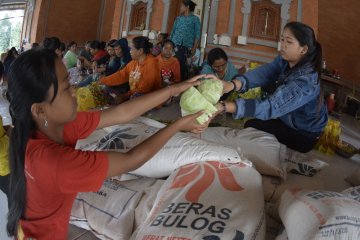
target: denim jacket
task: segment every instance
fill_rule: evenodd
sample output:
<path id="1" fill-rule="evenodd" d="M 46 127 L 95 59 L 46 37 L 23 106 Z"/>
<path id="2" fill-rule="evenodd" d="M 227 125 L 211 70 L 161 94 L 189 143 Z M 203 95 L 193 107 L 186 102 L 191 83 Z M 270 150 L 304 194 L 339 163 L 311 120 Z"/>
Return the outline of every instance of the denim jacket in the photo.
<path id="1" fill-rule="evenodd" d="M 296 130 L 302 130 L 307 132 L 320 133 L 326 125 L 328 118 L 325 104 L 319 106 L 320 86 L 320 82 L 318 78 L 318 74 L 310 64 L 306 64 L 290 72 L 288 70 L 288 62 L 284 60 L 281 56 L 277 56 L 271 63 L 262 66 L 235 78 L 243 83 L 240 92 L 244 92 L 251 88 L 273 84 L 277 86 L 274 92 L 264 99 L 253 99 L 249 100 L 241 99 L 236 100 L 237 111 L 233 114 L 234 118 L 251 117 L 264 120 L 278 118 L 286 125 Z"/>

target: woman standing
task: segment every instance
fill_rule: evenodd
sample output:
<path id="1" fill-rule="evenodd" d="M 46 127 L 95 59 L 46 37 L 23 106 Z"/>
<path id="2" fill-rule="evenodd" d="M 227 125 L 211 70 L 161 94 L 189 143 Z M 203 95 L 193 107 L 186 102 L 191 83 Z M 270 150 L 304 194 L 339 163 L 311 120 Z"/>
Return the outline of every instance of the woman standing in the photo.
<path id="1" fill-rule="evenodd" d="M 176 47 L 176 55 L 180 62 L 181 72 L 181 80 L 188 79 L 188 75 L 186 63 L 187 59 L 191 57 L 195 52 L 199 44 L 200 36 L 200 21 L 198 17 L 193 14 L 195 9 L 196 5 L 193 1 L 189 0 L 183 0 L 180 10 L 181 15 L 176 18 L 173 28 L 171 32 L 170 39 L 175 43 Z"/>

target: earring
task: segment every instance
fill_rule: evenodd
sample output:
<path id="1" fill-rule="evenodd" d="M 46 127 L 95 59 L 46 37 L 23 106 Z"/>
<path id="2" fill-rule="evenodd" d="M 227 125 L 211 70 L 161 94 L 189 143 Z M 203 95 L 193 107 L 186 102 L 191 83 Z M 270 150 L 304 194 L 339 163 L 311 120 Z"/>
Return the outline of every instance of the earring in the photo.
<path id="1" fill-rule="evenodd" d="M 44 123 L 45 128 L 49 127 L 48 126 L 48 122 L 45 118 Z"/>

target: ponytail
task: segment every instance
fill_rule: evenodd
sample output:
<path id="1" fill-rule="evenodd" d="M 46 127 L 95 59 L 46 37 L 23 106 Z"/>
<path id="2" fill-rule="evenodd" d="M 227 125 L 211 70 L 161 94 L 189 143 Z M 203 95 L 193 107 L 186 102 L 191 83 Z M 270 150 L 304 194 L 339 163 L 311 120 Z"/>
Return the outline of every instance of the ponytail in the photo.
<path id="1" fill-rule="evenodd" d="M 314 68 L 315 68 L 319 75 L 319 77 L 321 76 L 322 64 L 322 48 L 321 44 L 317 41 L 316 40 L 315 47 L 315 54 L 313 64 Z"/>
<path id="2" fill-rule="evenodd" d="M 9 83 L 7 96 L 10 103 L 9 109 L 14 127 L 11 133 L 10 138 L 9 163 L 10 167 L 9 210 L 8 216 L 7 229 L 8 235 L 17 237 L 17 232 L 20 219 L 25 219 L 26 199 L 26 187 L 25 164 L 25 159 L 27 143 L 32 134 L 36 129 L 36 125 L 32 117 L 31 106 L 35 103 L 39 103 L 45 100 L 51 86 L 53 86 L 54 90 L 52 101 L 55 99 L 58 89 L 58 84 L 56 74 L 55 63 L 56 59 L 60 60 L 54 52 L 50 50 L 42 49 L 36 50 L 32 49 L 21 54 L 13 63 L 9 75 Z"/>
<path id="3" fill-rule="evenodd" d="M 10 140 L 10 148 L 9 152 L 10 164 L 10 184 L 9 205 L 9 210 L 7 228 L 8 235 L 17 237 L 17 232 L 18 228 L 19 220 L 25 218 L 26 200 L 26 190 L 25 163 L 25 154 L 27 142 L 31 134 L 31 132 L 35 130 L 35 125 L 31 118 L 27 121 L 19 121 L 14 118 L 13 123 L 16 127 L 12 130 Z"/>
<path id="4" fill-rule="evenodd" d="M 318 74 L 318 82 L 321 86 L 321 82 L 320 80 L 321 76 L 322 56 L 322 47 L 320 43 L 316 40 L 314 31 L 311 27 L 307 25 L 300 22 L 290 22 L 285 25 L 284 29 L 288 27 L 300 44 L 300 46 L 308 46 L 308 51 L 300 61 L 300 62 L 296 64 L 296 67 L 300 67 L 306 64 L 310 64 L 313 68 Z M 318 103 L 318 112 L 320 111 L 324 103 L 324 96 L 323 91 L 320 85 L 320 91 Z"/>
<path id="5" fill-rule="evenodd" d="M 285 25 L 284 29 L 290 29 L 290 30 L 298 41 L 301 47 L 306 46 L 308 47 L 307 53 L 304 56 L 296 66 L 296 67 L 300 67 L 306 64 L 310 64 L 318 73 L 320 78 L 321 71 L 322 53 L 322 48 L 320 43 L 316 40 L 314 31 L 311 27 L 307 25 L 300 22 L 290 22 Z"/>

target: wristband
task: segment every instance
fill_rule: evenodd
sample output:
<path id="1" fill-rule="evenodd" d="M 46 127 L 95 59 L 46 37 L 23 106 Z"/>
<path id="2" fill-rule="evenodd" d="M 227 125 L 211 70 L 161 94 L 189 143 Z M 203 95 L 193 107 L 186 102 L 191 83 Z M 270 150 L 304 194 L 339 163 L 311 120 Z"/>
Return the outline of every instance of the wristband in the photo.
<path id="1" fill-rule="evenodd" d="M 236 91 L 237 91 L 236 86 L 236 82 L 235 84 L 234 80 L 231 80 L 231 82 L 233 85 L 233 90 L 232 88 L 231 92 Z"/>

